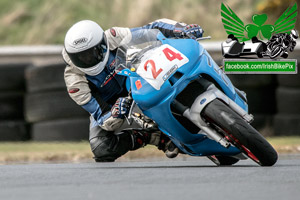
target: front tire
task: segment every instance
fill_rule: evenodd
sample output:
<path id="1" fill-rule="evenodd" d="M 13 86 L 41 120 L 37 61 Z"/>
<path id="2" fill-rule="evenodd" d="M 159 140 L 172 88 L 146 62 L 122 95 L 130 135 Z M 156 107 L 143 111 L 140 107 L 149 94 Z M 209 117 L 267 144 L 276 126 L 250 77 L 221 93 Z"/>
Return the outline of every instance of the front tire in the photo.
<path id="1" fill-rule="evenodd" d="M 262 166 L 271 166 L 275 164 L 278 158 L 277 152 L 274 149 L 265 139 L 262 135 L 243 119 L 239 115 L 229 108 L 226 104 L 219 100 L 215 99 L 205 107 L 202 113 L 202 117 L 212 124 L 211 125 L 221 129 L 227 139 L 249 157 L 256 162 Z"/>

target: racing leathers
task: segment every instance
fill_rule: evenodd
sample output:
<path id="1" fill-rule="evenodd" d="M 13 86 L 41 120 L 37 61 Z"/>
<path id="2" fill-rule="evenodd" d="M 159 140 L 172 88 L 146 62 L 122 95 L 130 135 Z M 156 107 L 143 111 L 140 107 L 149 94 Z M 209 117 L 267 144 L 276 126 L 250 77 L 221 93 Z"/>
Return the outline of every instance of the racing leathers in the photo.
<path id="1" fill-rule="evenodd" d="M 71 61 L 64 48 L 62 54 L 67 66 L 65 70 L 64 77 L 69 95 L 80 106 L 90 113 L 90 129 L 89 138 L 91 149 L 95 156 L 95 161 L 113 161 L 130 150 L 135 150 L 147 144 L 152 144 L 164 149 L 165 138 L 158 132 L 150 134 L 142 130 L 123 130 L 118 133 L 114 133 L 122 124 L 124 119 L 112 116 L 111 108 L 119 97 L 126 97 L 128 94 L 126 87 L 126 77 L 114 73 L 114 66 L 116 51 L 124 37 L 130 40 L 137 40 L 149 29 L 158 29 L 167 37 L 182 37 L 188 28 L 193 30 L 192 34 L 202 37 L 203 30 L 197 25 L 186 26 L 186 24 L 167 19 L 160 19 L 142 27 L 136 28 L 128 28 L 114 27 L 107 30 L 104 33 L 109 44 L 109 56 L 108 61 L 103 71 L 96 76 L 92 76 L 85 74 L 76 67 Z"/>

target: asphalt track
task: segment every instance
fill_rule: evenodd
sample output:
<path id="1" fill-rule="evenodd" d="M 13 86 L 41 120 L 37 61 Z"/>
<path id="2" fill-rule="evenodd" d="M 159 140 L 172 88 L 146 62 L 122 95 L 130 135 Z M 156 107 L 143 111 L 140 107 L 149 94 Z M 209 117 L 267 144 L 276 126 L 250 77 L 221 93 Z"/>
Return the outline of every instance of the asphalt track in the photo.
<path id="1" fill-rule="evenodd" d="M 230 167 L 216 167 L 212 162 L 205 158 L 178 158 L 171 160 L 167 159 L 156 161 L 139 161 L 107 163 L 73 163 L 51 164 L 30 164 L 4 165 L 0 166 L 0 200 L 7 200 L 15 199 L 22 200 L 37 200 L 70 199 L 74 200 L 81 199 L 92 199 L 103 200 L 118 199 L 122 200 L 167 199 L 175 200 L 179 199 L 183 200 L 190 199 L 220 199 L 241 200 L 246 199 L 297 200 L 300 196 L 300 155 L 282 156 L 274 167 L 260 167 L 250 160 L 240 161 L 237 165 Z"/>

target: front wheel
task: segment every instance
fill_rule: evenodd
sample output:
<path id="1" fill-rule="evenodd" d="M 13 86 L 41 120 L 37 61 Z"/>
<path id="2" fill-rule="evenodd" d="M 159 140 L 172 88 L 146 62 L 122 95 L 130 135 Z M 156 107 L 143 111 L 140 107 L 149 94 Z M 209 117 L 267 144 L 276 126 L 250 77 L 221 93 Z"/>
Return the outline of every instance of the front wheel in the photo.
<path id="1" fill-rule="evenodd" d="M 283 51 L 281 47 L 279 46 L 275 46 L 274 50 L 273 48 L 270 55 L 271 60 L 272 59 L 273 59 L 280 55 L 282 52 Z"/>
<path id="2" fill-rule="evenodd" d="M 243 119 L 239 115 L 229 108 L 226 104 L 219 100 L 215 99 L 205 107 L 202 113 L 202 117 L 218 130 L 221 130 L 225 136 L 232 144 L 238 148 L 250 158 L 262 166 L 271 166 L 275 164 L 278 158 L 277 152 L 274 149 L 265 139 L 262 135 Z"/>

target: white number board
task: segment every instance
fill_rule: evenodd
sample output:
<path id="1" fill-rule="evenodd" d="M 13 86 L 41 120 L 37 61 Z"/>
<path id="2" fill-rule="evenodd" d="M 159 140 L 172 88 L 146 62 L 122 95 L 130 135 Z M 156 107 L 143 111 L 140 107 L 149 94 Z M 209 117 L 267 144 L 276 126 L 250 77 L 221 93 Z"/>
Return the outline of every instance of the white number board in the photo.
<path id="1" fill-rule="evenodd" d="M 189 62 L 189 59 L 183 54 L 173 47 L 167 44 L 165 44 L 152 51 L 150 56 L 145 56 L 144 61 L 143 59 L 137 70 L 137 73 L 143 78 L 153 87 L 157 90 L 160 90 L 161 87 L 166 80 L 179 68 L 185 64 Z"/>

